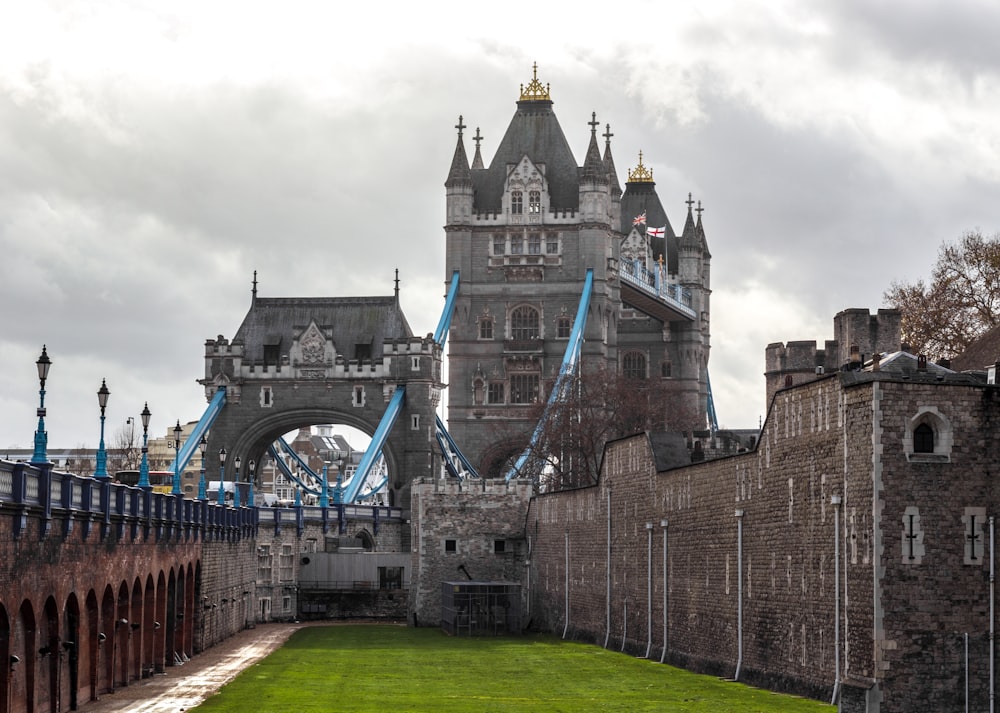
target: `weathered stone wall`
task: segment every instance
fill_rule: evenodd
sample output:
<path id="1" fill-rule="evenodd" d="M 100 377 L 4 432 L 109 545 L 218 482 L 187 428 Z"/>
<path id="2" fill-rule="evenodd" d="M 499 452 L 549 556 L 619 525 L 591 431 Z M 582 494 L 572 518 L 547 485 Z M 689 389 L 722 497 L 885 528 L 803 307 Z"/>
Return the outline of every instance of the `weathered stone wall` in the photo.
<path id="1" fill-rule="evenodd" d="M 461 580 L 522 582 L 525 570 L 524 516 L 533 489 L 529 481 L 473 480 L 462 483 L 435 479 L 414 481 L 412 491 L 411 530 L 413 554 L 409 607 L 413 624 L 437 626 L 441 619 L 441 582 Z"/>
<path id="2" fill-rule="evenodd" d="M 765 426 L 756 452 L 656 474 L 646 437 L 640 436 L 609 444 L 599 485 L 582 491 L 544 495 L 534 500 L 527 525 L 537 531 L 532 570 L 538 576 L 535 621 L 556 630 L 566 627 L 565 562 L 569 559 L 569 628 L 575 636 L 715 674 L 734 676 L 760 684 L 819 695 L 833 686 L 834 589 L 833 584 L 834 513 L 829 497 L 844 490 L 843 427 L 839 419 L 839 389 L 834 378 L 784 393 Z M 741 571 L 743 619 L 741 660 L 739 620 Z M 664 599 L 670 616 L 664 624 Z M 742 523 L 742 552 L 738 548 Z"/>

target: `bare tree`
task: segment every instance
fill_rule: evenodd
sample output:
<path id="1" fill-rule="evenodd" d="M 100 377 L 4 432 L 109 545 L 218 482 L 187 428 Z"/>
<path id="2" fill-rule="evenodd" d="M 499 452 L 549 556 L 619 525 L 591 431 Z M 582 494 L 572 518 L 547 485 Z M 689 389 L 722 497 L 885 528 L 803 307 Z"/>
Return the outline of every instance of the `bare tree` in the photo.
<path id="1" fill-rule="evenodd" d="M 111 475 L 121 470 L 139 470 L 141 455 L 141 431 L 136 427 L 135 419 L 130 417 L 123 426 L 117 429 L 109 439 L 107 468 Z"/>
<path id="2" fill-rule="evenodd" d="M 887 303 L 902 312 L 902 339 L 913 352 L 925 354 L 932 358 L 951 357 L 961 353 L 984 332 L 1000 323 L 1000 232 L 988 237 L 977 230 L 967 232 L 956 242 L 942 243 L 929 283 L 919 280 L 915 283 L 893 281 L 883 295 Z"/>
<path id="3" fill-rule="evenodd" d="M 542 490 L 556 490 L 583 486 L 596 482 L 605 443 L 611 440 L 639 432 L 668 430 L 689 432 L 704 427 L 704 418 L 699 419 L 691 409 L 680 406 L 685 401 L 677 396 L 674 383 L 667 380 L 628 378 L 601 368 L 572 378 L 562 400 L 550 407 L 544 403 L 535 404 L 530 411 L 530 418 L 539 422 L 539 433 L 528 455 L 523 475 L 535 478 Z M 531 434 L 521 434 L 519 453 L 526 450 Z M 512 443 L 519 439 L 507 438 L 496 441 Z M 547 392 L 555 385 L 550 383 Z"/>

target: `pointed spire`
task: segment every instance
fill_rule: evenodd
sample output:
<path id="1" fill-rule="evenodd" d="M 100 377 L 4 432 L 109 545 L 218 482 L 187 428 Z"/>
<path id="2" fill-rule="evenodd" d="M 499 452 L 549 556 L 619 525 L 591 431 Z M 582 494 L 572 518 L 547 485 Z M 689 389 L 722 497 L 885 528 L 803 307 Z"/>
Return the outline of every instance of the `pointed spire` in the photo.
<path id="1" fill-rule="evenodd" d="M 701 200 L 699 200 L 697 204 L 698 206 L 696 210 L 697 218 L 696 230 L 700 245 L 705 257 L 711 257 L 707 244 L 707 241 L 704 230 L 701 215 L 703 211 Z"/>
<path id="2" fill-rule="evenodd" d="M 606 141 L 603 159 L 604 169 L 608 177 L 608 180 L 611 187 L 613 197 L 619 198 L 622 194 L 622 190 L 619 182 L 617 178 L 617 172 L 611 152 L 611 147 L 610 140 L 613 135 L 610 130 L 610 124 L 606 124 L 606 130 L 603 136 Z"/>
<path id="3" fill-rule="evenodd" d="M 478 126 L 474 137 L 474 141 L 476 146 L 475 153 L 471 168 L 474 170 L 477 169 L 484 169 L 484 165 L 481 154 L 480 147 L 480 143 L 483 138 L 480 133 L 480 129 Z"/>
<path id="4" fill-rule="evenodd" d="M 471 182 L 471 175 L 463 138 L 463 130 L 466 126 L 463 121 L 463 117 L 460 114 L 458 123 L 455 127 L 458 131 L 458 135 L 457 144 L 448 177 L 444 187 L 450 187 L 469 182 Z"/>
<path id="5" fill-rule="evenodd" d="M 698 233 L 693 214 L 692 207 L 694 203 L 690 191 L 687 202 L 688 209 L 685 224 L 680 241 L 680 246 L 690 248 L 699 248 L 699 242 Z"/>
<path id="6" fill-rule="evenodd" d="M 599 125 L 596 119 L 596 111 L 592 115 L 592 122 L 588 122 L 591 127 L 591 136 L 585 160 L 583 166 L 581 178 L 585 180 L 601 183 L 607 183 L 608 179 L 597 141 L 596 127 Z"/>

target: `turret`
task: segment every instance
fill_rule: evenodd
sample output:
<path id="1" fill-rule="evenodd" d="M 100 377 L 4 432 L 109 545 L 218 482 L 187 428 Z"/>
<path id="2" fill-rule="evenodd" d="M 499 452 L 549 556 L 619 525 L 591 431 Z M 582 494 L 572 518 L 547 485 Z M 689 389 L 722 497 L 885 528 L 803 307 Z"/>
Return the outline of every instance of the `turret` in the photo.
<path id="1" fill-rule="evenodd" d="M 595 112 L 590 123 L 591 129 L 591 135 L 586 157 L 581 172 L 579 189 L 581 218 L 584 222 L 601 223 L 609 223 L 611 213 L 611 197 L 607 172 L 597 142 L 596 128 L 598 124 Z"/>
<path id="2" fill-rule="evenodd" d="M 450 225 L 461 224 L 468 224 L 471 220 L 473 204 L 473 185 L 471 173 L 464 145 L 463 135 L 464 123 L 461 115 L 455 128 L 458 129 L 457 143 L 448 177 L 445 183 L 446 191 L 446 223 Z M 478 129 L 477 131 L 477 156 L 478 154 Z"/>

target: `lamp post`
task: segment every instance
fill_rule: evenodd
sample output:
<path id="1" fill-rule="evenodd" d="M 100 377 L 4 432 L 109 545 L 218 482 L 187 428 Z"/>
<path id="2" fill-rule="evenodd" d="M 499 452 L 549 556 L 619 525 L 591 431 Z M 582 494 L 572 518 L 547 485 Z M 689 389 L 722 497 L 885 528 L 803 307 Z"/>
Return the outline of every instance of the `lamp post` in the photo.
<path id="1" fill-rule="evenodd" d="M 97 393 L 100 409 L 100 421 L 101 423 L 99 447 L 96 456 L 96 467 L 94 477 L 100 479 L 108 479 L 109 477 L 107 470 L 107 456 L 104 439 L 105 417 L 105 412 L 110 393 L 106 385 L 106 380 L 102 379 L 102 385 Z"/>
<path id="2" fill-rule="evenodd" d="M 177 495 L 181 494 L 181 485 L 179 467 L 179 461 L 181 445 L 181 440 L 182 428 L 178 419 L 173 430 L 174 436 L 175 457 L 174 464 L 174 472 L 172 494 Z"/>
<path id="3" fill-rule="evenodd" d="M 220 473 L 217 494 L 217 501 L 218 505 L 222 506 L 225 504 L 224 495 L 224 465 L 226 458 L 226 450 L 223 446 L 219 452 Z"/>
<path id="4" fill-rule="evenodd" d="M 205 458 L 208 445 L 206 436 L 204 434 L 199 443 L 199 447 L 201 455 L 200 478 L 199 482 L 198 499 L 202 501 L 207 500 L 207 495 L 205 475 Z"/>
<path id="5" fill-rule="evenodd" d="M 237 455 L 234 462 L 235 467 L 234 482 L 234 508 L 240 508 L 240 492 L 238 487 L 239 479 L 239 471 L 241 463 L 241 458 Z"/>
<path id="6" fill-rule="evenodd" d="M 42 352 L 36 363 L 40 386 L 40 404 L 37 410 L 38 424 L 34 440 L 34 452 L 31 460 L 31 464 L 43 464 L 48 462 L 47 455 L 47 435 L 44 424 L 44 418 L 46 411 L 44 406 L 45 384 L 52 362 L 47 354 L 46 346 L 44 344 Z"/>
<path id="7" fill-rule="evenodd" d="M 254 460 L 250 460 L 248 465 L 249 471 L 249 482 L 248 501 L 247 503 L 248 507 L 255 507 L 254 498 L 254 491 L 255 475 L 256 463 Z"/>
<path id="8" fill-rule="evenodd" d="M 325 463 L 322 470 L 321 488 L 319 502 L 321 508 L 327 508 L 329 505 L 328 482 L 328 477 L 327 466 Z"/>
<path id="9" fill-rule="evenodd" d="M 144 408 L 140 415 L 143 427 L 143 443 L 141 455 L 140 472 L 138 486 L 145 489 L 150 490 L 148 456 L 148 429 L 151 413 L 148 408 L 148 402 L 144 404 Z"/>

